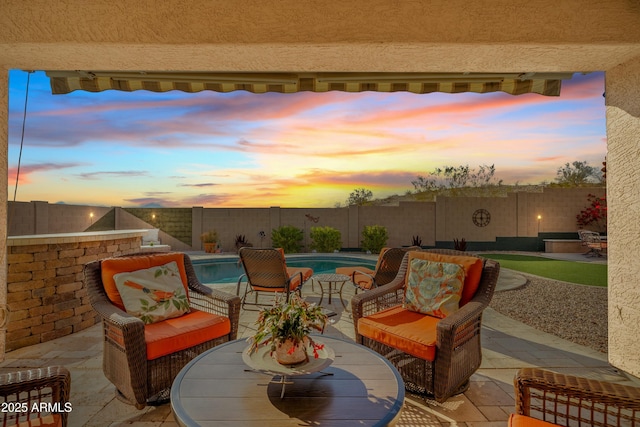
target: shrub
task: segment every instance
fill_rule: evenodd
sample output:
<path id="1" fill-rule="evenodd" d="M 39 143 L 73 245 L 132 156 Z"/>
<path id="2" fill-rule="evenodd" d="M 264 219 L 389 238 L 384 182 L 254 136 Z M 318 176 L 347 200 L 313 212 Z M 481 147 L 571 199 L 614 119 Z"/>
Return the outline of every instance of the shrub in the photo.
<path id="1" fill-rule="evenodd" d="M 467 247 L 467 243 L 465 239 L 466 238 L 463 238 L 459 240 L 455 238 L 454 239 L 454 249 L 460 251 L 466 251 Z"/>
<path id="2" fill-rule="evenodd" d="M 590 204 L 577 215 L 576 216 L 578 228 L 587 228 L 589 227 L 595 229 L 592 231 L 606 231 L 607 223 L 607 203 L 606 196 L 600 197 L 593 194 L 589 194 L 587 199 Z"/>
<path id="3" fill-rule="evenodd" d="M 317 226 L 319 227 L 311 227 L 310 232 L 310 236 L 312 240 L 311 249 L 314 249 L 319 252 L 332 252 L 341 248 L 342 244 L 340 231 L 332 227 L 327 226 L 323 227 Z"/>
<path id="4" fill-rule="evenodd" d="M 372 253 L 379 253 L 381 249 L 385 247 L 388 239 L 388 235 L 386 227 L 378 225 L 373 225 L 371 226 L 365 226 L 362 232 L 363 240 L 361 243 L 363 251 L 369 251 Z"/>
<path id="5" fill-rule="evenodd" d="M 303 230 L 293 226 L 282 226 L 272 230 L 271 236 L 273 247 L 282 248 L 285 253 L 299 253 L 302 247 L 302 241 L 304 237 Z"/>

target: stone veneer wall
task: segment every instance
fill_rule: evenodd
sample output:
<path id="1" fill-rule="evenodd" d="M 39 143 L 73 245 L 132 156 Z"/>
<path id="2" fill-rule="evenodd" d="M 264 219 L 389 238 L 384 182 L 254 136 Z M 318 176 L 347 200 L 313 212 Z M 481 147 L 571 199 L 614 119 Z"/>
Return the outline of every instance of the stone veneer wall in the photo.
<path id="1" fill-rule="evenodd" d="M 30 236 L 8 238 L 8 247 L 7 302 L 9 313 L 6 329 L 6 351 L 14 350 L 22 347 L 44 342 L 85 329 L 100 321 L 90 305 L 88 294 L 83 282 L 82 271 L 85 263 L 114 256 L 138 252 L 143 231 L 137 230 L 128 230 L 124 232 L 88 233 L 77 233 L 62 235 Z"/>

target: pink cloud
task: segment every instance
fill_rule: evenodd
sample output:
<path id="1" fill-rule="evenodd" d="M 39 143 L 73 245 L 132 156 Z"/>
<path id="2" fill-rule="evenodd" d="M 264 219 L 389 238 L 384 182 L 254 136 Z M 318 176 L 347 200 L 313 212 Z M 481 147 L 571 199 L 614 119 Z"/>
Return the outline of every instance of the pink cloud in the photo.
<path id="1" fill-rule="evenodd" d="M 36 164 L 22 165 L 20 168 L 20 174 L 19 183 L 26 184 L 31 182 L 30 177 L 31 175 L 42 172 L 46 172 L 67 169 L 87 165 L 83 163 L 40 163 Z M 18 170 L 18 166 L 11 166 L 8 170 L 9 181 L 15 180 Z"/>

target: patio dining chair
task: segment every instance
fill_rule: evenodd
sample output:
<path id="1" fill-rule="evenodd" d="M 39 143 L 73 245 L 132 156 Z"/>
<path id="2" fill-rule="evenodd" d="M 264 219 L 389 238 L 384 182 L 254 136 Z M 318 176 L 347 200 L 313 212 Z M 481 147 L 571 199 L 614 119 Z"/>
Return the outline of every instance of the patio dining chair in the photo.
<path id="1" fill-rule="evenodd" d="M 391 248 L 383 248 L 380 253 L 374 270 L 361 266 L 340 267 L 335 270 L 337 274 L 343 274 L 351 277 L 351 281 L 356 286 L 356 295 L 359 290 L 367 290 L 390 283 L 396 276 L 405 255 L 408 251 L 418 250 L 418 247 L 395 247 Z"/>
<path id="2" fill-rule="evenodd" d="M 240 296 L 242 282 L 246 281 L 241 307 L 247 310 L 246 306 L 262 307 L 273 303 L 273 299 L 268 303 L 259 301 L 259 295 L 268 295 L 274 298 L 277 293 L 284 293 L 287 302 L 291 292 L 295 292 L 302 296 L 301 287 L 313 274 L 313 270 L 309 268 L 303 268 L 287 267 L 283 249 L 277 248 L 269 248 L 265 249 L 259 248 L 243 247 L 238 252 L 245 273 L 240 276 L 237 283 L 236 295 Z M 255 296 L 253 302 L 248 301 L 251 295 Z"/>
<path id="3" fill-rule="evenodd" d="M 591 231 L 585 230 L 579 230 L 578 233 L 582 242 L 582 245 L 585 246 L 589 250 L 583 255 L 588 256 L 602 257 L 604 252 L 607 248 L 607 242 L 603 240 L 599 233 Z"/>

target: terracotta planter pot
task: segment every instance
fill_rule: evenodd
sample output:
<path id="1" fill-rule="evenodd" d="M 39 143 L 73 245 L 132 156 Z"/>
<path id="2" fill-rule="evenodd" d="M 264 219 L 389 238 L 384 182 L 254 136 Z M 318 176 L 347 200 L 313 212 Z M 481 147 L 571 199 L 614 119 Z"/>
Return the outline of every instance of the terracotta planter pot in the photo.
<path id="1" fill-rule="evenodd" d="M 307 346 L 306 342 L 299 343 L 298 346 L 291 350 L 294 346 L 292 339 L 288 339 L 282 343 L 277 345 L 275 353 L 277 362 L 283 365 L 293 365 L 309 361 L 308 360 L 307 351 L 306 352 Z"/>
<path id="2" fill-rule="evenodd" d="M 217 243 L 213 242 L 215 243 L 204 243 L 204 248 L 206 253 L 215 253 L 217 247 Z"/>

